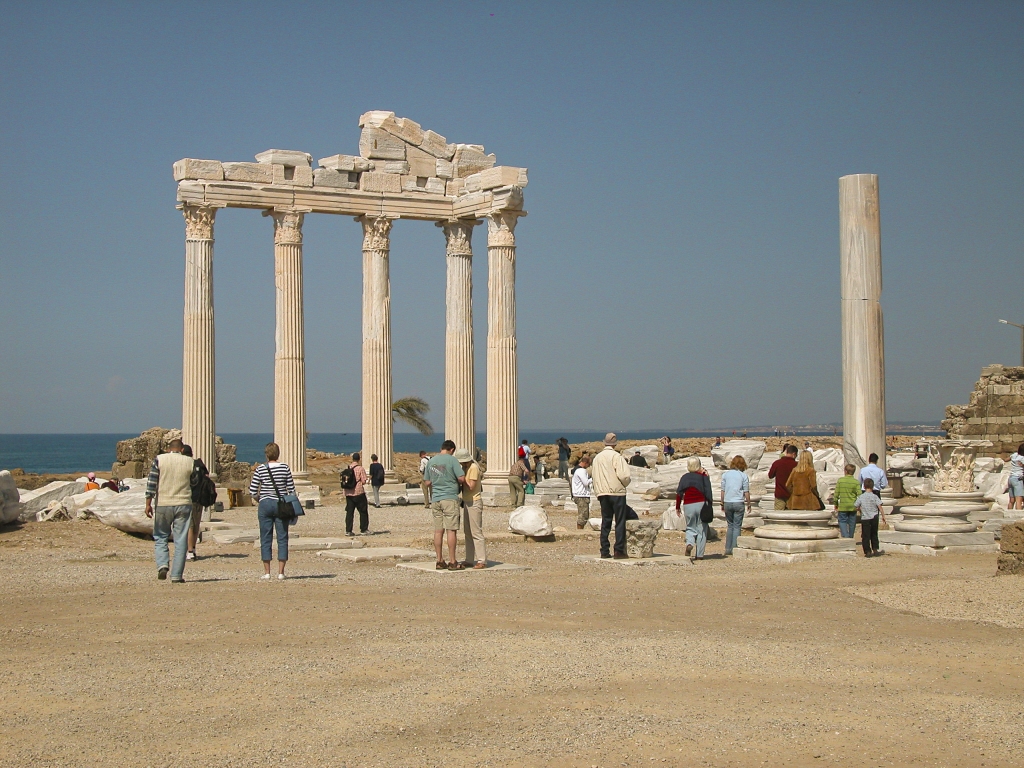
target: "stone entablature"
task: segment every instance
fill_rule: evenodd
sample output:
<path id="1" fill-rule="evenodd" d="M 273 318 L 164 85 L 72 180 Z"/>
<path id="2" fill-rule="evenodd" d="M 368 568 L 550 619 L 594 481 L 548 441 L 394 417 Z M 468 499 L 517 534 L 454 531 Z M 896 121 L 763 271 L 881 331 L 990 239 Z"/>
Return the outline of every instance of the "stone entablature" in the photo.
<path id="1" fill-rule="evenodd" d="M 991 441 L 992 447 L 981 450 L 980 455 L 1008 457 L 1024 440 L 1024 367 L 1005 367 L 1001 365 L 991 365 L 982 369 L 980 378 L 970 395 L 968 405 L 950 405 L 946 407 L 946 419 L 940 423 L 950 439 L 961 439 Z"/>
<path id="2" fill-rule="evenodd" d="M 368 215 L 443 221 L 468 218 L 478 219 L 500 211 L 522 211 L 523 189 L 528 184 L 527 169 L 496 165 L 495 154 L 485 154 L 483 145 L 447 143 L 445 138 L 389 111 L 371 111 L 360 116 L 359 156 L 339 154 L 320 159 L 314 170 L 311 155 L 302 151 L 271 149 L 255 155 L 257 162 L 230 162 L 185 158 L 173 164 L 174 179 L 178 182 L 178 202 L 205 206 L 263 208 L 296 208 L 315 212 L 357 216 Z"/>

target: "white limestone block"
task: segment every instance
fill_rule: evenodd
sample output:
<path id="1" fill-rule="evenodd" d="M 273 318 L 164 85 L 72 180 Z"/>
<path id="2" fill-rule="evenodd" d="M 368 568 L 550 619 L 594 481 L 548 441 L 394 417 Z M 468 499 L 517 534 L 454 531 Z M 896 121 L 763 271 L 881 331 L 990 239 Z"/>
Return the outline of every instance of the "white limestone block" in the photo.
<path id="1" fill-rule="evenodd" d="M 361 174 L 360 179 L 360 189 L 364 191 L 384 193 L 400 193 L 402 189 L 401 183 L 402 177 L 398 175 L 373 172 L 366 172 Z"/>
<path id="2" fill-rule="evenodd" d="M 7 524 L 16 521 L 22 512 L 22 507 L 20 499 L 20 492 L 12 475 L 8 470 L 1 470 L 0 475 L 0 524 Z"/>
<path id="3" fill-rule="evenodd" d="M 371 162 L 371 170 L 377 173 L 386 173 L 402 175 L 410 175 L 410 165 L 407 161 L 401 160 L 376 160 Z"/>
<path id="4" fill-rule="evenodd" d="M 173 163 L 173 173 L 175 181 L 190 180 L 224 180 L 224 171 L 220 161 L 185 158 Z"/>
<path id="5" fill-rule="evenodd" d="M 358 126 L 362 128 L 367 126 L 380 127 L 384 120 L 395 117 L 394 111 L 372 110 L 362 114 L 359 119 Z"/>
<path id="6" fill-rule="evenodd" d="M 521 506 L 511 513 L 509 521 L 509 531 L 528 536 L 547 536 L 553 534 L 553 528 L 546 513 L 540 506 Z"/>
<path id="7" fill-rule="evenodd" d="M 354 172 L 363 172 L 371 169 L 372 163 L 364 157 L 339 154 L 318 160 L 320 167 L 327 168 L 339 171 Z"/>
<path id="8" fill-rule="evenodd" d="M 314 187 L 324 187 L 354 189 L 358 188 L 358 174 L 320 167 L 313 171 Z"/>
<path id="9" fill-rule="evenodd" d="M 313 187 L 313 176 L 312 169 L 309 165 L 303 166 L 290 166 L 279 164 L 274 164 L 270 166 L 273 170 L 273 183 L 309 187 Z"/>
<path id="10" fill-rule="evenodd" d="M 435 176 L 437 159 L 416 147 L 408 147 L 406 158 L 409 164 L 409 170 L 405 173 L 419 177 L 431 177 Z"/>
<path id="11" fill-rule="evenodd" d="M 260 153 L 255 156 L 256 161 L 263 164 L 276 164 L 294 167 L 311 167 L 312 160 L 312 156 L 308 153 L 292 150 L 271 149 Z"/>
<path id="12" fill-rule="evenodd" d="M 760 441 L 750 440 L 731 440 L 723 443 L 720 447 L 712 449 L 712 459 L 715 466 L 721 469 L 728 469 L 731 461 L 737 455 L 743 456 L 748 467 L 757 467 L 765 450 L 766 444 Z"/>
<path id="13" fill-rule="evenodd" d="M 365 158 L 378 159 L 404 160 L 406 155 L 406 142 L 378 128 L 370 127 L 364 127 L 360 135 L 359 146 L 360 155 Z"/>
<path id="14" fill-rule="evenodd" d="M 433 175 L 446 180 L 452 179 L 454 175 L 454 169 L 453 164 L 449 161 L 438 158 L 435 158 L 435 171 Z"/>
<path id="15" fill-rule="evenodd" d="M 452 179 L 446 183 L 446 187 L 445 194 L 448 196 L 453 197 L 465 194 L 465 179 Z"/>
<path id="16" fill-rule="evenodd" d="M 24 514 L 34 514 L 45 508 L 50 502 L 63 499 L 64 497 L 83 493 L 85 489 L 85 483 L 78 481 L 54 481 L 38 489 L 30 491 L 19 491 Z"/>
<path id="17" fill-rule="evenodd" d="M 445 194 L 446 188 L 446 184 L 444 180 L 436 177 L 431 177 L 426 179 L 426 183 L 424 189 L 426 192 L 436 194 Z"/>
<path id="18" fill-rule="evenodd" d="M 225 180 L 232 181 L 269 184 L 273 182 L 273 168 L 269 164 L 241 162 L 222 163 Z"/>
<path id="19" fill-rule="evenodd" d="M 527 169 L 505 166 L 496 166 L 470 176 L 466 178 L 467 187 L 470 191 L 487 190 L 500 187 L 513 186 L 525 187 L 527 183 Z M 478 189 L 473 189 L 474 185 Z"/>
<path id="20" fill-rule="evenodd" d="M 659 446 L 651 444 L 624 448 L 619 452 L 627 461 L 634 456 L 636 452 L 640 452 L 640 455 L 646 460 L 648 467 L 656 465 L 659 456 L 661 452 Z"/>
<path id="21" fill-rule="evenodd" d="M 419 145 L 420 149 L 436 158 L 447 160 L 451 160 L 456 150 L 456 145 L 448 143 L 445 137 L 438 134 L 430 130 L 423 132 L 423 138 Z"/>
<path id="22" fill-rule="evenodd" d="M 486 155 L 483 151 L 483 147 L 479 145 L 470 145 L 458 144 L 456 148 L 453 159 L 454 173 L 456 178 L 464 178 L 488 169 L 494 166 L 496 162 L 495 154 Z"/>

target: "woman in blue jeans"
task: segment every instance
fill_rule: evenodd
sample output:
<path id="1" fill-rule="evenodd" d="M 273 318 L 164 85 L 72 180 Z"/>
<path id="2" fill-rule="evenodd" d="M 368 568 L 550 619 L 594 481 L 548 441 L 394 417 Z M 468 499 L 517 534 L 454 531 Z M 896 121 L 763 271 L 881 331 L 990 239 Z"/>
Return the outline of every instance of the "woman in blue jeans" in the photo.
<path id="1" fill-rule="evenodd" d="M 747 465 L 743 456 L 735 455 L 730 463 L 730 468 L 722 475 L 721 484 L 723 507 L 728 527 L 726 536 L 725 549 L 725 556 L 731 556 L 740 534 L 745 511 L 749 511 L 751 506 L 749 488 L 749 478 L 745 472 Z"/>
<path id="2" fill-rule="evenodd" d="M 280 447 L 272 441 L 265 446 L 266 463 L 258 466 L 252 477 L 249 489 L 250 496 L 258 499 L 258 517 L 261 547 L 261 556 L 265 572 L 261 579 L 271 580 L 272 538 L 275 528 L 277 533 L 279 580 L 285 580 L 284 570 L 288 557 L 288 527 L 291 517 L 284 518 L 278 515 L 278 502 L 281 497 L 295 493 L 294 480 L 288 465 L 277 461 L 280 455 Z"/>
<path id="3" fill-rule="evenodd" d="M 681 477 L 677 487 L 676 502 L 676 514 L 679 515 L 681 502 L 686 521 L 686 548 L 685 552 L 688 557 L 694 551 L 694 560 L 703 560 L 708 532 L 708 524 L 700 521 L 700 514 L 705 502 L 713 503 L 710 478 L 697 457 L 690 457 L 687 464 L 688 472 Z"/>

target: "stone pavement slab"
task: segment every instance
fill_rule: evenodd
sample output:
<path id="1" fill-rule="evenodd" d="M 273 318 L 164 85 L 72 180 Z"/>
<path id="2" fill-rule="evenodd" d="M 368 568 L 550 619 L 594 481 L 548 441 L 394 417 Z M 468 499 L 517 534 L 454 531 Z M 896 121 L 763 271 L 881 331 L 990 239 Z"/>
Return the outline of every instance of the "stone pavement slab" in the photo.
<path id="1" fill-rule="evenodd" d="M 530 567 L 515 564 L 489 561 L 486 569 L 479 569 L 467 568 L 462 571 L 437 570 L 433 561 L 433 554 L 431 554 L 431 562 L 401 562 L 395 567 L 426 572 L 441 575 L 459 573 L 481 573 L 493 571 L 513 571 L 530 570 Z"/>
<path id="2" fill-rule="evenodd" d="M 360 539 L 344 537 L 289 537 L 289 549 L 299 551 L 322 550 L 351 549 L 360 549 L 366 546 Z"/>
<path id="3" fill-rule="evenodd" d="M 655 554 L 648 558 L 629 558 L 625 559 L 601 558 L 600 555 L 578 554 L 574 556 L 574 561 L 581 562 L 592 562 L 631 566 L 637 566 L 657 564 L 692 566 L 693 564 L 690 557 L 683 555 Z"/>
<path id="4" fill-rule="evenodd" d="M 318 552 L 318 556 L 351 562 L 364 562 L 388 559 L 408 560 L 428 558 L 433 560 L 435 554 L 427 551 L 403 547 L 377 547 L 359 549 L 354 551 L 336 550 L 329 550 Z"/>

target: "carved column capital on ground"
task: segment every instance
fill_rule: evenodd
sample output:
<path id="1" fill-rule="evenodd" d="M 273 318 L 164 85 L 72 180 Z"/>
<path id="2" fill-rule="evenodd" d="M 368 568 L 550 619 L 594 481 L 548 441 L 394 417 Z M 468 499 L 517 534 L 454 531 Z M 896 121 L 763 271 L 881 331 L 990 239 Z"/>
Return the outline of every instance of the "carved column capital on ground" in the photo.
<path id="1" fill-rule="evenodd" d="M 275 245 L 290 244 L 302 245 L 302 227 L 304 220 L 304 214 L 309 211 L 305 209 L 282 208 L 264 211 L 262 215 L 272 217 L 274 224 L 274 239 Z"/>
<path id="2" fill-rule="evenodd" d="M 479 220 L 465 219 L 440 222 L 435 225 L 443 229 L 446 240 L 446 256 L 472 256 L 471 236 L 473 228 L 479 224 Z"/>
<path id="3" fill-rule="evenodd" d="M 362 224 L 364 237 L 363 242 L 363 250 L 369 250 L 388 251 L 390 246 L 390 232 L 392 225 L 392 219 L 382 215 L 378 216 L 363 215 L 355 219 Z"/>
<path id="4" fill-rule="evenodd" d="M 200 205 L 189 203 L 183 203 L 177 207 L 182 211 L 186 225 L 186 240 L 214 240 L 214 224 L 216 211 L 219 206 L 205 205 Z"/>
<path id="5" fill-rule="evenodd" d="M 523 213 L 516 211 L 498 211 L 487 216 L 488 232 L 488 247 L 515 247 L 515 239 L 514 232 L 518 219 Z"/>

